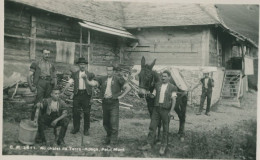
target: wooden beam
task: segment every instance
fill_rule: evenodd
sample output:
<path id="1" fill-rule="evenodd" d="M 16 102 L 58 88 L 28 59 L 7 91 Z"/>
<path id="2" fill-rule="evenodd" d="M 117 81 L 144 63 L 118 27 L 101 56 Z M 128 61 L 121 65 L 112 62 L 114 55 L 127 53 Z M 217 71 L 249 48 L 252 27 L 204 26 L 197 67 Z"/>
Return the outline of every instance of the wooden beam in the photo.
<path id="1" fill-rule="evenodd" d="M 209 29 L 205 29 L 202 33 L 202 39 L 201 44 L 202 42 L 201 48 L 202 46 L 201 50 L 202 54 L 202 61 L 201 66 L 207 66 L 209 63 L 209 44 L 210 38 L 209 40 L 210 34 L 209 35 L 210 31 Z"/>
<path id="2" fill-rule="evenodd" d="M 30 57 L 31 61 L 33 59 L 35 59 L 36 42 L 35 38 L 36 40 L 36 18 L 35 16 L 31 16 L 31 28 L 30 35 L 32 39 L 30 39 Z"/>
<path id="3" fill-rule="evenodd" d="M 24 36 L 14 35 L 8 34 L 4 34 L 4 36 L 9 37 L 22 39 L 26 39 L 33 40 L 33 38 L 31 37 Z M 53 43 L 60 42 L 67 42 L 69 41 L 54 40 L 50 39 L 36 38 L 35 39 L 36 41 L 47 42 L 55 42 Z M 82 46 L 90 47 L 90 45 L 88 44 L 82 44 Z M 74 41 L 75 44 L 80 45 L 80 43 L 75 43 Z"/>
<path id="4" fill-rule="evenodd" d="M 82 27 L 80 25 L 80 57 L 82 57 Z"/>
<path id="5" fill-rule="evenodd" d="M 88 59 L 88 70 L 90 70 L 89 67 L 90 69 L 90 64 L 91 60 L 90 59 L 90 53 L 91 55 L 90 51 L 91 53 L 91 49 L 92 48 L 88 47 L 88 55 L 87 53 Z M 90 47 L 90 30 L 88 30 L 88 44 Z"/>

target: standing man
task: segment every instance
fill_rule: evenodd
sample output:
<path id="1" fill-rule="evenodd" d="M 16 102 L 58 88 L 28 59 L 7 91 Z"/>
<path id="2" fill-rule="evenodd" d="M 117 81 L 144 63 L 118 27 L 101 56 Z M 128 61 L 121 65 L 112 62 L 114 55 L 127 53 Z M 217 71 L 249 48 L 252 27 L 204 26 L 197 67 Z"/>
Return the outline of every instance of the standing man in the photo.
<path id="1" fill-rule="evenodd" d="M 151 149 L 155 139 L 156 134 L 156 130 L 160 120 L 162 120 L 163 130 L 163 134 L 161 147 L 159 151 L 160 155 L 164 155 L 167 148 L 168 143 L 168 139 L 169 127 L 170 117 L 173 116 L 174 108 L 176 100 L 177 93 L 177 87 L 170 83 L 169 82 L 171 75 L 169 71 L 165 70 L 162 74 L 162 82 L 157 83 L 155 86 L 155 91 L 154 89 L 153 94 L 155 97 L 155 106 L 152 113 L 152 118 L 150 124 L 148 137 L 147 142 L 148 140 L 148 144 L 142 147 L 141 150 L 147 150 Z"/>
<path id="2" fill-rule="evenodd" d="M 100 98 L 102 99 L 103 119 L 103 125 L 107 133 L 106 139 L 105 140 L 105 144 L 109 144 L 116 145 L 117 143 L 118 136 L 119 122 L 119 100 L 125 96 L 131 89 L 131 88 L 128 83 L 124 80 L 124 78 L 120 76 L 116 76 L 114 73 L 116 69 L 115 67 L 111 66 L 107 66 L 107 76 L 104 76 L 96 78 L 96 80 L 91 81 L 87 81 L 90 85 L 99 87 L 100 89 Z M 123 94 L 122 90 L 124 90 Z"/>
<path id="3" fill-rule="evenodd" d="M 202 92 L 201 96 L 200 107 L 198 112 L 197 115 L 201 115 L 203 108 L 205 99 L 207 98 L 207 106 L 206 110 L 205 115 L 210 116 L 210 108 L 211 102 L 212 92 L 214 85 L 214 81 L 210 76 L 209 78 L 209 73 L 210 72 L 206 71 L 204 73 L 204 78 L 201 79 L 199 84 L 194 87 L 193 89 L 197 88 L 198 85 L 202 84 Z"/>
<path id="4" fill-rule="evenodd" d="M 79 67 L 79 71 L 73 72 L 68 84 L 65 87 L 63 91 L 63 95 L 67 89 L 74 81 L 74 87 L 73 106 L 73 125 L 74 129 L 70 132 L 75 135 L 80 129 L 80 114 L 83 109 L 84 115 L 84 135 L 87 136 L 89 135 L 90 121 L 90 110 L 91 108 L 90 101 L 92 94 L 92 87 L 88 84 L 86 82 L 86 77 L 88 77 L 90 81 L 94 78 L 94 74 L 87 71 L 87 66 L 88 62 L 83 57 L 78 59 L 77 63 Z"/>
<path id="5" fill-rule="evenodd" d="M 53 64 L 49 62 L 50 52 L 49 50 L 44 49 L 43 52 L 43 58 L 40 60 L 32 63 L 30 67 L 29 75 L 27 77 L 28 84 L 31 91 L 34 92 L 37 90 L 37 95 L 34 104 L 36 104 L 44 98 L 46 98 L 50 97 L 52 90 L 53 87 L 56 87 L 57 83 L 56 70 Z M 34 114 L 36 109 L 34 106 L 33 111 L 31 117 L 32 121 L 34 118 Z"/>

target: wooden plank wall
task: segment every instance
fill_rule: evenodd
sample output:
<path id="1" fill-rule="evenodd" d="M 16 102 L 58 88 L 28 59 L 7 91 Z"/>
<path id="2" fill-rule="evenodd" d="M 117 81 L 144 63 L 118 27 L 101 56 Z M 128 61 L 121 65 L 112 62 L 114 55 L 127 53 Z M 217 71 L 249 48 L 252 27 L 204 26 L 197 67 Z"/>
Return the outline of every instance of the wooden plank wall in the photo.
<path id="1" fill-rule="evenodd" d="M 222 49 L 221 49 L 222 47 L 221 42 L 218 38 L 217 31 L 213 29 L 210 30 L 209 47 L 209 65 L 212 66 L 221 66 L 222 64 L 222 53 L 221 55 Z"/>
<path id="2" fill-rule="evenodd" d="M 25 36 L 29 37 L 30 36 L 30 32 L 31 18 L 30 14 L 24 10 L 23 6 L 17 5 L 9 5 L 9 3 L 5 3 L 5 14 L 4 29 L 4 33 L 6 34 L 10 34 L 18 36 Z M 4 37 L 4 60 L 18 61 L 25 62 L 29 62 L 29 58 L 30 44 L 29 39 L 20 39 L 9 37 Z"/>
<path id="3" fill-rule="evenodd" d="M 201 45 L 202 41 L 202 28 L 198 28 L 194 27 L 193 28 L 185 27 L 187 28 L 173 27 L 169 27 L 161 28 L 158 27 L 154 28 L 149 28 L 141 29 L 141 31 L 132 31 L 133 34 L 136 35 L 139 40 L 139 45 L 134 49 L 130 48 L 130 47 L 126 49 L 126 54 L 128 51 L 130 60 L 134 64 L 140 64 L 141 56 L 145 56 L 148 62 L 152 62 L 153 59 L 157 58 L 157 64 L 186 65 L 188 66 L 201 65 L 202 61 L 201 57 L 202 55 Z"/>
<path id="4" fill-rule="evenodd" d="M 15 62 L 26 63 L 30 64 L 34 56 L 36 60 L 42 58 L 42 49 L 47 49 L 51 51 L 50 61 L 56 62 L 56 41 L 75 43 L 75 61 L 80 57 L 80 25 L 78 24 L 78 20 L 71 18 L 30 7 L 11 2 L 5 2 L 5 37 L 4 42 L 5 52 L 5 64 L 11 64 Z M 90 39 L 91 44 L 90 51 L 90 64 L 97 65 L 105 65 L 113 61 L 120 61 L 120 54 L 118 42 L 118 37 L 100 32 L 90 30 Z M 82 56 L 87 59 L 88 49 L 86 45 L 88 42 L 88 29 L 82 27 Z M 75 68 L 75 66 L 63 63 L 56 63 L 57 68 L 61 72 Z M 34 42 L 33 38 L 37 38 Z M 35 44 L 35 46 L 31 46 Z"/>
<path id="5" fill-rule="evenodd" d="M 120 59 L 119 50 L 119 46 L 117 45 L 118 41 L 118 37 L 108 34 L 95 31 L 92 30 L 91 33 L 91 64 L 96 65 L 105 65 L 110 63 L 111 62 L 118 61 L 119 63 Z"/>

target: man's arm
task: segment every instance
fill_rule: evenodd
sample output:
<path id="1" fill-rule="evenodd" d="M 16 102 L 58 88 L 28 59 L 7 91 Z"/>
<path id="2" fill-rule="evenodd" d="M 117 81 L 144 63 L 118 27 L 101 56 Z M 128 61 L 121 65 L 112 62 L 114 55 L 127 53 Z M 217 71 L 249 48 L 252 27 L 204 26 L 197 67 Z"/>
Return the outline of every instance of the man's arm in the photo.
<path id="1" fill-rule="evenodd" d="M 201 79 L 197 85 L 196 85 L 191 89 L 189 90 L 192 91 L 198 87 L 198 86 L 202 84 Z"/>
<path id="2" fill-rule="evenodd" d="M 59 121 L 66 117 L 67 117 L 68 113 L 67 110 L 63 110 L 62 115 L 51 122 L 51 126 L 54 126 L 52 127 L 56 126 L 56 125 L 58 122 Z"/>
<path id="3" fill-rule="evenodd" d="M 54 85 L 55 88 L 57 85 L 57 72 L 56 68 L 52 63 L 52 82 Z"/>
<path id="4" fill-rule="evenodd" d="M 131 88 L 129 84 L 126 82 L 123 86 L 123 88 L 124 92 L 117 98 L 119 99 L 123 98 L 129 91 L 130 93 Z"/>
<path id="5" fill-rule="evenodd" d="M 98 87 L 99 86 L 99 82 L 91 78 L 95 78 L 94 77 L 90 77 L 90 78 L 85 74 L 83 74 L 82 77 L 88 85 L 92 86 L 93 87 Z M 91 79 L 92 79 L 93 80 L 88 80 Z"/>
<path id="6" fill-rule="evenodd" d="M 170 112 L 170 117 L 173 117 L 175 104 L 176 104 L 176 99 L 177 95 L 176 91 L 173 91 L 172 94 L 171 101 L 172 99 L 172 104 Z"/>
<path id="7" fill-rule="evenodd" d="M 27 81 L 30 89 L 33 93 L 36 89 L 36 88 L 33 83 L 32 81 L 33 73 L 34 75 L 34 70 L 30 69 L 29 74 L 27 76 Z"/>
<path id="8" fill-rule="evenodd" d="M 211 78 L 211 86 L 214 87 L 214 79 Z"/>

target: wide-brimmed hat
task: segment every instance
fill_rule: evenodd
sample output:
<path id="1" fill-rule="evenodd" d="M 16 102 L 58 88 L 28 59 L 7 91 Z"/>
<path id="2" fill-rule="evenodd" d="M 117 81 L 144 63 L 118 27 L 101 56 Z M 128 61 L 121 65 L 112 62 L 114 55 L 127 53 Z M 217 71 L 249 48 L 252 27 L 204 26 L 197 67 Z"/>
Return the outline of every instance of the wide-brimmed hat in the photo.
<path id="1" fill-rule="evenodd" d="M 80 57 L 76 63 L 77 64 L 83 64 L 81 63 L 85 64 L 89 64 L 88 63 L 84 57 Z"/>

